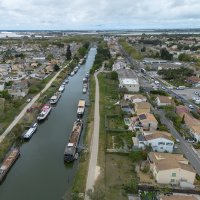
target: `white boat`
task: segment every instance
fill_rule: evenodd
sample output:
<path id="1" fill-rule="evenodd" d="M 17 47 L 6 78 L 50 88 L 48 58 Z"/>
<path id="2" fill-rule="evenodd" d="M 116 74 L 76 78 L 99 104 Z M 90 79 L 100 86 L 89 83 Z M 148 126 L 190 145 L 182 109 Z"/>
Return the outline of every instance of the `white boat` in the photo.
<path id="1" fill-rule="evenodd" d="M 88 79 L 87 78 L 83 78 L 83 83 L 87 83 L 88 81 Z"/>
<path id="2" fill-rule="evenodd" d="M 59 88 L 58 90 L 59 92 L 63 92 L 65 88 L 65 85 L 62 84 Z"/>
<path id="3" fill-rule="evenodd" d="M 73 76 L 74 76 L 75 72 L 73 70 L 70 75 Z"/>
<path id="4" fill-rule="evenodd" d="M 24 139 L 30 139 L 34 133 L 37 129 L 38 125 L 37 123 L 34 123 L 29 129 L 23 136 Z"/>
<path id="5" fill-rule="evenodd" d="M 83 93 L 85 94 L 87 92 L 87 88 L 83 87 Z"/>
<path id="6" fill-rule="evenodd" d="M 56 92 L 50 99 L 50 104 L 56 104 L 61 96 L 63 94 L 60 92 Z"/>
<path id="7" fill-rule="evenodd" d="M 88 88 L 88 84 L 86 83 L 85 83 L 82 85 L 84 86 L 82 87 L 87 89 Z"/>
<path id="8" fill-rule="evenodd" d="M 74 73 L 78 73 L 77 72 L 79 68 L 77 67 L 74 68 Z"/>
<path id="9" fill-rule="evenodd" d="M 82 117 L 84 113 L 85 109 L 85 100 L 84 99 L 80 99 L 78 104 L 77 115 L 78 117 Z"/>
<path id="10" fill-rule="evenodd" d="M 37 118 L 39 121 L 42 120 L 43 120 L 47 117 L 50 112 L 52 108 L 49 104 L 47 104 L 42 107 L 44 108 L 42 108 L 40 113 Z"/>
<path id="11" fill-rule="evenodd" d="M 85 78 L 89 78 L 89 73 L 86 73 Z"/>
<path id="12" fill-rule="evenodd" d="M 69 79 L 66 79 L 65 82 L 67 85 L 69 83 Z"/>

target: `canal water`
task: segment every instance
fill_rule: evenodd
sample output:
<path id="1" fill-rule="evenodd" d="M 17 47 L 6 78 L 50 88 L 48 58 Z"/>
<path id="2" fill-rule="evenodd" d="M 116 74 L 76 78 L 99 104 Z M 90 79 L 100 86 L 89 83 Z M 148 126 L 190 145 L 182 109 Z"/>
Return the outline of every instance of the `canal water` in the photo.
<path id="1" fill-rule="evenodd" d="M 88 94 L 82 94 L 82 80 L 93 64 L 96 53 L 96 48 L 91 48 L 90 50 L 85 64 L 81 66 L 77 74 L 69 78 L 69 82 L 66 86 L 61 98 L 56 107 L 52 109 L 51 113 L 45 121 L 39 125 L 37 132 L 33 136 L 30 141 L 22 145 L 21 150 L 21 156 L 9 172 L 4 182 L 0 186 L 0 200 L 58 200 L 62 199 L 64 194 L 68 191 L 72 184 L 77 170 L 78 161 L 75 162 L 69 165 L 65 165 L 63 160 L 64 150 L 70 135 L 73 125 L 73 123 L 76 119 L 77 104 L 80 98 L 85 98 L 88 102 Z M 83 138 L 84 131 L 83 130 L 82 136 Z"/>

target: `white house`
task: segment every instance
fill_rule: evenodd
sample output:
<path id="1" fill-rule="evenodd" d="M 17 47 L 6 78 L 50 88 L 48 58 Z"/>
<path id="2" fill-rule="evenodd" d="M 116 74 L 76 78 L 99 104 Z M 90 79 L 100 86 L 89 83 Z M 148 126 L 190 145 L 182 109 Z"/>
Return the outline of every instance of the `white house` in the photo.
<path id="1" fill-rule="evenodd" d="M 167 106 L 174 105 L 174 103 L 172 97 L 166 96 L 158 96 L 156 99 L 157 106 Z"/>
<path id="2" fill-rule="evenodd" d="M 173 152 L 174 142 L 173 138 L 172 138 L 170 133 L 166 132 L 156 131 L 155 133 L 147 135 L 138 135 L 137 139 L 138 141 L 138 148 L 145 149 L 147 145 L 151 147 L 153 151 L 160 152 Z"/>
<path id="3" fill-rule="evenodd" d="M 185 183 L 192 186 L 195 180 L 196 172 L 193 168 L 189 163 L 187 159 L 184 158 L 182 154 L 161 153 L 155 152 L 150 152 L 148 155 L 148 160 L 150 165 L 150 169 L 154 177 L 156 182 L 160 184 L 167 184 L 180 185 L 181 183 Z"/>
<path id="4" fill-rule="evenodd" d="M 130 69 L 122 69 L 117 71 L 119 80 L 119 87 L 123 88 L 127 88 L 128 91 L 133 92 L 138 92 L 139 90 L 139 83 L 138 78 L 134 71 Z"/>
<path id="5" fill-rule="evenodd" d="M 146 102 L 147 100 L 148 99 L 144 96 L 140 94 L 124 94 L 124 100 L 127 100 L 133 102 L 131 103 L 135 103 Z"/>
<path id="6" fill-rule="evenodd" d="M 139 92 L 139 84 L 137 80 L 128 78 L 124 78 L 126 79 L 121 79 L 120 82 L 119 87 L 122 88 L 126 88 L 128 91 L 133 92 Z"/>

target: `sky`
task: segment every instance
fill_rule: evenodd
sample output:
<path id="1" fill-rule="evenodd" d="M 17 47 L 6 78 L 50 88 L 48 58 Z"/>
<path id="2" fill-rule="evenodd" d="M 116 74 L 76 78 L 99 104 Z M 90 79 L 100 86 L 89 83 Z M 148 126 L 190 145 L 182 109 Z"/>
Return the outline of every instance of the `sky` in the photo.
<path id="1" fill-rule="evenodd" d="M 122 29 L 147 29 L 180 28 L 200 28 L 200 0 L 0 0 L 0 30 L 79 30 Z"/>

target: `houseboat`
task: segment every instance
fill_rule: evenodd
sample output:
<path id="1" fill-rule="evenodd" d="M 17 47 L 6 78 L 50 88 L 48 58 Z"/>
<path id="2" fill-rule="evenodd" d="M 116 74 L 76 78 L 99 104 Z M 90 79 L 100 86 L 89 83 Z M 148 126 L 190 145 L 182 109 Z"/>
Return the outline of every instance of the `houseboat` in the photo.
<path id="1" fill-rule="evenodd" d="M 56 92 L 50 99 L 50 104 L 56 104 L 60 98 L 62 94 L 61 92 Z"/>
<path id="2" fill-rule="evenodd" d="M 78 104 L 77 115 L 79 118 L 83 116 L 85 109 L 85 100 L 84 99 L 80 99 Z"/>
<path id="3" fill-rule="evenodd" d="M 64 153 L 64 160 L 65 162 L 69 162 L 73 161 L 73 160 L 78 158 L 78 152 L 77 154 L 78 145 L 80 138 L 83 126 L 83 124 L 82 120 L 78 119 L 74 122 L 73 128 L 69 139 L 68 145 L 67 143 Z"/>
<path id="4" fill-rule="evenodd" d="M 20 155 L 20 151 L 19 148 L 16 148 L 12 149 L 8 155 L 4 160 L 1 165 L 0 170 L 0 184 L 3 181 L 8 172 L 11 168 L 19 156 Z"/>
<path id="5" fill-rule="evenodd" d="M 40 113 L 37 118 L 38 121 L 44 120 L 46 118 L 50 112 L 52 108 L 51 105 L 47 104 L 42 107 L 44 108 L 42 108 Z"/>
<path id="6" fill-rule="evenodd" d="M 36 132 L 38 125 L 37 123 L 34 123 L 23 136 L 24 139 L 26 140 L 30 139 L 35 132 Z"/>

